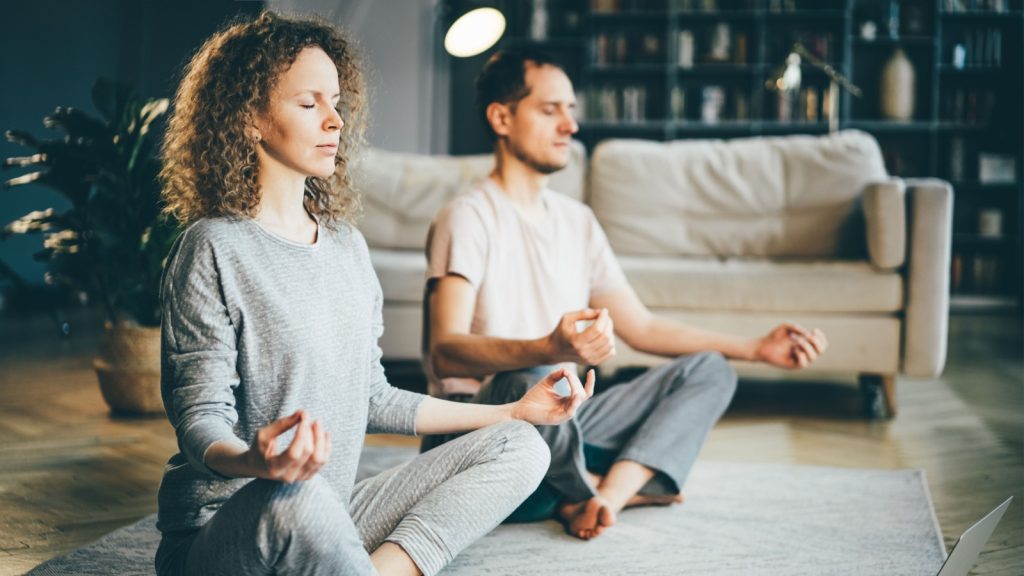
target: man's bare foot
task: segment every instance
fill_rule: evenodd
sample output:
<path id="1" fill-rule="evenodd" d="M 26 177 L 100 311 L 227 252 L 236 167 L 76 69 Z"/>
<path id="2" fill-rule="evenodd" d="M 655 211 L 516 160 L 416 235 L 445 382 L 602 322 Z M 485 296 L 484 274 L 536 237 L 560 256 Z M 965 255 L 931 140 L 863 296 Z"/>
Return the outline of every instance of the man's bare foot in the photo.
<path id="1" fill-rule="evenodd" d="M 567 533 L 581 539 L 588 540 L 600 535 L 605 529 L 615 523 L 615 515 L 604 500 L 599 495 L 582 502 L 562 505 L 558 511 L 559 517 L 563 520 Z"/>
<path id="2" fill-rule="evenodd" d="M 666 506 L 683 503 L 685 499 L 684 495 L 681 493 L 674 495 L 643 495 L 637 494 L 630 498 L 626 503 L 626 507 L 655 506 Z"/>

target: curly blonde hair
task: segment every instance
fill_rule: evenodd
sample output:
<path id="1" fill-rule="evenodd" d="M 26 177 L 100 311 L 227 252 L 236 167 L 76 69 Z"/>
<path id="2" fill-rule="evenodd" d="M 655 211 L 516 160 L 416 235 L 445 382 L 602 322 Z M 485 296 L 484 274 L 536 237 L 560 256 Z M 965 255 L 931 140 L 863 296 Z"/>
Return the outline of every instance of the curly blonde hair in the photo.
<path id="1" fill-rule="evenodd" d="M 160 173 L 166 212 L 186 225 L 207 216 L 254 216 L 260 201 L 256 142 L 244 133 L 255 117 L 268 109 L 271 94 L 282 73 L 289 69 L 303 48 L 320 47 L 336 64 L 341 91 L 338 109 L 345 122 L 335 159 L 336 173 L 330 178 L 308 177 L 304 201 L 307 211 L 327 224 L 354 220 L 359 211 L 359 199 L 352 188 L 350 169 L 351 157 L 362 144 L 366 123 L 366 88 L 358 58 L 351 43 L 332 25 L 320 19 L 284 17 L 268 11 L 254 18 L 235 20 L 207 40 L 188 63 L 176 94 L 163 145 L 163 166 Z"/>

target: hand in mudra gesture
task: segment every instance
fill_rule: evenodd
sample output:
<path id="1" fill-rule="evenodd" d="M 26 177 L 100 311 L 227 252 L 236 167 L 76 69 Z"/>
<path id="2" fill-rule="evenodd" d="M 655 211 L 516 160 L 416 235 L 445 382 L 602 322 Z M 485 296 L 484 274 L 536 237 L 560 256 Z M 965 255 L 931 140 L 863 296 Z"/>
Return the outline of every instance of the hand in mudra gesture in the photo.
<path id="1" fill-rule="evenodd" d="M 318 421 L 312 420 L 305 411 L 300 410 L 291 415 L 273 422 L 260 429 L 248 451 L 244 455 L 244 459 L 254 472 L 256 477 L 290 483 L 307 480 L 313 477 L 329 459 L 331 447 L 329 432 L 324 430 Z M 291 444 L 279 453 L 277 438 L 291 428 L 297 428 Z"/>
<path id="2" fill-rule="evenodd" d="M 828 347 L 828 341 L 823 332 L 818 329 L 808 330 L 796 324 L 785 323 L 778 326 L 758 341 L 757 348 L 757 359 L 782 368 L 794 369 L 803 368 L 814 362 Z"/>
<path id="3" fill-rule="evenodd" d="M 588 370 L 585 387 L 573 371 L 563 367 L 552 372 L 536 384 L 519 400 L 513 405 L 513 416 L 536 425 L 552 425 L 559 424 L 572 418 L 581 404 L 593 395 L 595 377 L 594 370 Z M 561 394 L 557 383 L 564 378 L 568 383 L 568 395 Z"/>

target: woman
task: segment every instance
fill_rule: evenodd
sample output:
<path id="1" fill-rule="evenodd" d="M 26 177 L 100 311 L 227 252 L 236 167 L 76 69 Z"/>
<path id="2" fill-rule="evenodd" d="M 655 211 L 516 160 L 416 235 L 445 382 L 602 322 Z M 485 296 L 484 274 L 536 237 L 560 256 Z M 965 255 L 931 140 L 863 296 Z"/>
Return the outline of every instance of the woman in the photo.
<path id="1" fill-rule="evenodd" d="M 454 404 L 390 387 L 380 364 L 381 294 L 362 235 L 348 222 L 357 205 L 349 190 L 349 156 L 363 128 L 365 90 L 350 45 L 335 29 L 318 21 L 287 19 L 267 12 L 255 19 L 233 23 L 209 39 L 187 65 L 165 140 L 163 177 L 167 210 L 189 225 L 171 252 L 163 278 L 163 398 L 181 450 L 170 459 L 159 491 L 159 523 L 162 539 L 156 558 L 158 574 L 434 574 L 470 543 L 497 525 L 536 487 L 548 466 L 549 452 L 531 424 L 553 424 L 569 419 L 594 387 L 591 373 L 585 387 L 565 369 L 550 373 L 519 402 L 500 406 Z M 476 431 L 375 477 L 353 484 L 365 432 L 437 434 L 472 430 Z M 564 377 L 571 384 L 567 398 L 555 393 L 555 384 Z"/>

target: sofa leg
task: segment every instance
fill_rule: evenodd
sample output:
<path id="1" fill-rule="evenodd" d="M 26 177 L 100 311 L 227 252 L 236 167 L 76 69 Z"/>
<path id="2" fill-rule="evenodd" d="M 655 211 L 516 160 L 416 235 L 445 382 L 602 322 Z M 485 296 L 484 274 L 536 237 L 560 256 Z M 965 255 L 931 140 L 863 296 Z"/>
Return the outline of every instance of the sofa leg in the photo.
<path id="1" fill-rule="evenodd" d="M 875 420 L 881 420 L 890 419 L 896 416 L 897 410 L 895 395 L 895 375 L 861 374 L 858 379 L 864 398 L 864 411 L 867 418 Z"/>

